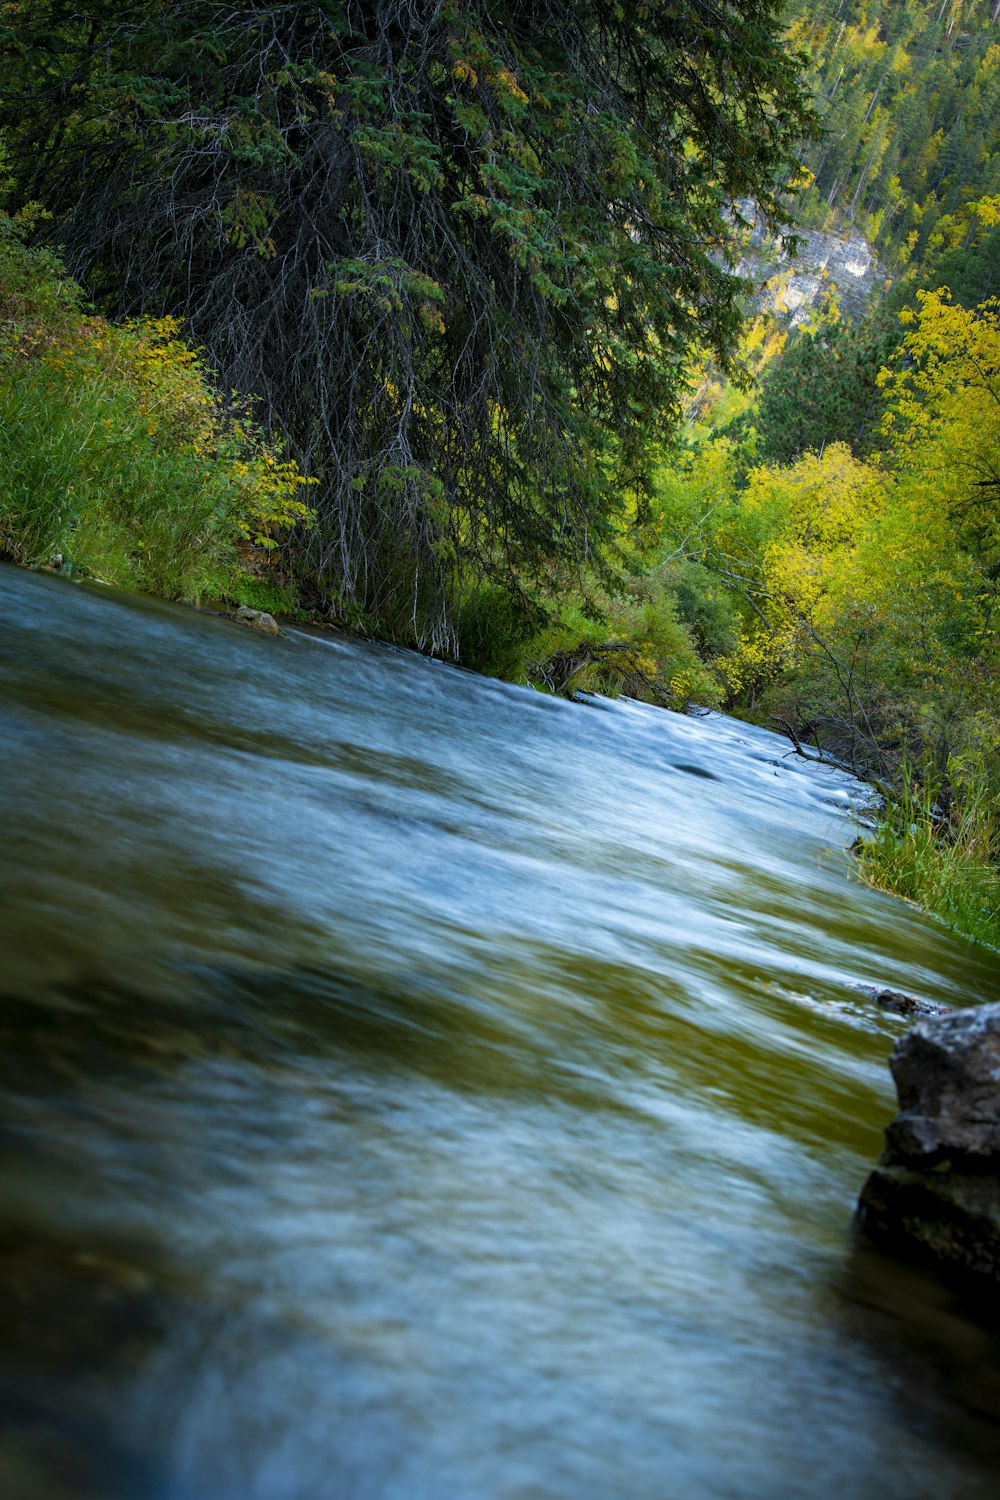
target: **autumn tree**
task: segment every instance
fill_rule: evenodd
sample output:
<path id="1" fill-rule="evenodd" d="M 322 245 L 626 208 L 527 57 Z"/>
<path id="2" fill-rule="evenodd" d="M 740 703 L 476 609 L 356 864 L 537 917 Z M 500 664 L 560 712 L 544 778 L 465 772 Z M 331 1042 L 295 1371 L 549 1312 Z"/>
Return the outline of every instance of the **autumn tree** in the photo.
<path id="1" fill-rule="evenodd" d="M 455 599 L 480 578 L 517 595 L 553 556 L 598 558 L 618 496 L 646 493 L 648 440 L 674 420 L 693 342 L 729 361 L 739 323 L 738 283 L 726 268 L 738 201 L 752 195 L 773 224 L 783 217 L 774 190 L 811 118 L 797 79 L 798 60 L 781 41 L 781 0 L 678 0 L 622 6 L 603 0 L 553 0 L 530 6 L 486 0 L 372 0 L 142 0 L 125 8 L 99 0 L 37 0 L 2 7 L 2 125 L 20 198 L 42 200 L 70 267 L 106 310 L 119 314 L 178 312 L 228 384 L 260 393 L 266 418 L 283 429 L 300 463 L 322 479 L 313 497 L 319 520 L 303 544 L 326 602 L 355 601 L 384 627 L 444 651 L 455 645 Z"/>
<path id="2" fill-rule="evenodd" d="M 918 310 L 904 310 L 903 358 L 881 377 L 889 407 L 884 421 L 896 448 L 898 465 L 910 485 L 926 491 L 928 509 L 941 509 L 948 515 L 964 547 L 978 559 L 985 580 L 995 592 L 1000 573 L 1000 304 L 992 300 L 971 311 L 953 303 L 945 290 L 918 293 Z"/>
<path id="3" fill-rule="evenodd" d="M 918 294 L 916 309 L 903 308 L 900 350 L 880 375 L 885 452 L 864 463 L 840 442 L 800 457 L 792 466 L 759 465 L 738 486 L 728 445 L 716 442 L 700 452 L 681 486 L 664 484 L 665 522 L 727 589 L 738 605 L 741 625 L 739 644 L 718 659 L 736 703 L 779 716 L 801 736 L 808 731 L 861 772 L 890 780 L 902 762 L 936 778 L 942 797 L 975 766 L 991 766 L 979 781 L 997 791 L 1000 573 L 1000 305 L 990 302 L 968 311 L 942 291 Z M 991 200 L 977 206 L 988 218 L 1000 210 Z"/>

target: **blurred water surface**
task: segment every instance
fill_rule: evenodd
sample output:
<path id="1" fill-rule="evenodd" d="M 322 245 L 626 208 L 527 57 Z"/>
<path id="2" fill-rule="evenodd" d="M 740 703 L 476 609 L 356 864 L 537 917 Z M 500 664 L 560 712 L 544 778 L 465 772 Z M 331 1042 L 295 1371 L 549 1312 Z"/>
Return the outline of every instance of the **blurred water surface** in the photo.
<path id="1" fill-rule="evenodd" d="M 1000 959 L 852 880 L 847 855 L 862 790 L 841 771 L 801 762 L 778 737 L 719 716 L 683 717 L 628 703 L 568 704 L 387 649 L 302 633 L 264 640 L 208 615 L 3 569 L 0 659 L 4 889 L 0 911 L 0 1468 L 6 1500 L 652 1500 L 673 1497 L 993 1497 L 1000 1458 L 998 1341 L 929 1281 L 853 1243 L 852 1206 L 894 1106 L 886 1058 L 904 1023 L 877 1011 L 861 987 L 877 982 L 956 1005 L 1000 997 Z"/>

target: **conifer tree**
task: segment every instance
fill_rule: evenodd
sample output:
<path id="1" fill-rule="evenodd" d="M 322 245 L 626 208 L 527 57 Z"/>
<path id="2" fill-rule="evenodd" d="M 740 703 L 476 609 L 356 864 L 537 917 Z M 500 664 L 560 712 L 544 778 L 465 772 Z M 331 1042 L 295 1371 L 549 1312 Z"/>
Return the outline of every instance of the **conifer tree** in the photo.
<path id="1" fill-rule="evenodd" d="M 72 272 L 111 313 L 180 312 L 228 384 L 260 393 L 268 419 L 283 426 L 299 461 L 321 477 L 310 561 L 328 599 L 355 599 L 386 625 L 442 650 L 454 642 L 452 602 L 464 579 L 489 578 L 516 592 L 547 559 L 598 553 L 617 495 L 645 490 L 647 441 L 677 414 L 689 348 L 697 341 L 727 362 L 739 324 L 738 283 L 725 268 L 737 202 L 749 196 L 777 223 L 776 185 L 811 118 L 781 34 L 782 0 L 655 0 L 624 6 L 604 1 L 436 0 L 143 0 L 123 8 L 103 0 L 35 0 L 2 8 L 3 126 L 18 192 L 44 202 Z"/>

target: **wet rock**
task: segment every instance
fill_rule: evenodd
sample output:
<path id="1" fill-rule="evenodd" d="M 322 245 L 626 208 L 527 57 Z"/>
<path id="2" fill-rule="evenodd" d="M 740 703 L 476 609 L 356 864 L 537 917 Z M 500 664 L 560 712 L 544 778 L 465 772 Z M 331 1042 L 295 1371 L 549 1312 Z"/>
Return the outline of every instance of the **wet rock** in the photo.
<path id="1" fill-rule="evenodd" d="M 1000 1004 L 979 1007 L 919 1023 L 896 1046 L 890 1064 L 902 1110 L 886 1132 L 886 1153 L 889 1163 L 928 1168 L 943 1160 L 961 1157 L 977 1167 L 990 1166 L 1000 1172 Z"/>
<path id="2" fill-rule="evenodd" d="M 885 1248 L 910 1254 L 950 1274 L 989 1280 L 1000 1294 L 1000 1190 L 996 1179 L 950 1173 L 923 1174 L 899 1168 L 872 1171 L 860 1197 L 858 1218 L 867 1233 Z"/>
<path id="3" fill-rule="evenodd" d="M 870 1236 L 887 1247 L 915 1253 L 944 1270 L 971 1274 L 1000 1291 L 1000 1007 L 998 1003 L 921 1021 L 896 1046 L 890 1063 L 901 1109 L 886 1131 L 886 1145 L 877 1168 L 868 1178 L 859 1200 L 858 1221 Z"/>
<path id="4" fill-rule="evenodd" d="M 716 773 L 702 766 L 685 762 L 667 762 L 676 770 L 705 780 L 716 781 L 720 779 Z"/>
<path id="5" fill-rule="evenodd" d="M 275 636 L 282 634 L 281 630 L 274 617 L 270 613 L 245 606 L 240 606 L 233 617 L 236 621 L 262 633 Z"/>
<path id="6" fill-rule="evenodd" d="M 951 1006 L 925 1000 L 892 990 L 869 986 L 865 991 L 882 1010 L 907 1017 L 928 1018 L 952 1014 Z"/>

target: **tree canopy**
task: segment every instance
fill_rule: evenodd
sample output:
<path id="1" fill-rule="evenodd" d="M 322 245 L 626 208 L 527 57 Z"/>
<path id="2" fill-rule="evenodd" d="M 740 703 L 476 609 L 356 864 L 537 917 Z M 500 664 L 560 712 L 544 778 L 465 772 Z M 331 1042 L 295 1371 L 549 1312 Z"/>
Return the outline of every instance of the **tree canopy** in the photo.
<path id="1" fill-rule="evenodd" d="M 751 194 L 775 224 L 782 217 L 774 191 L 812 117 L 797 80 L 798 59 L 783 45 L 781 0 L 672 0 L 623 6 L 600 0 L 523 5 L 492 0 L 372 0 L 143 0 L 124 8 L 99 0 L 38 0 L 5 6 L 0 21 L 1 123 L 18 196 L 43 202 L 70 269 L 111 314 L 179 314 L 227 383 L 261 395 L 266 418 L 283 429 L 299 462 L 319 476 L 308 555 L 327 598 L 355 600 L 385 622 L 410 617 L 415 640 L 448 650 L 454 642 L 454 598 L 464 579 L 490 578 L 515 592 L 554 557 L 598 556 L 617 502 L 646 494 L 648 440 L 676 419 L 690 347 L 698 343 L 728 362 L 739 325 L 739 283 L 726 267 L 737 202 Z"/>
<path id="2" fill-rule="evenodd" d="M 790 39 L 810 55 L 810 77 L 824 132 L 805 154 L 805 164 L 815 177 L 805 205 L 812 223 L 822 224 L 831 210 L 863 230 L 892 266 L 930 265 L 955 248 L 967 251 L 992 235 L 966 211 L 968 204 L 1000 189 L 1000 38 L 1000 0 L 805 0 L 789 0 Z M 991 283 L 999 239 L 973 269 L 952 263 L 942 281 L 957 273 L 970 282 L 970 306 L 997 291 Z"/>
<path id="3" fill-rule="evenodd" d="M 767 462 L 790 463 L 807 451 L 821 452 L 828 442 L 847 442 L 858 455 L 866 455 L 878 442 L 882 403 L 877 374 L 900 342 L 897 322 L 876 309 L 860 326 L 839 318 L 821 318 L 813 330 L 799 332 L 765 370 L 760 386 L 760 402 L 754 419 L 758 436 L 757 457 Z"/>

